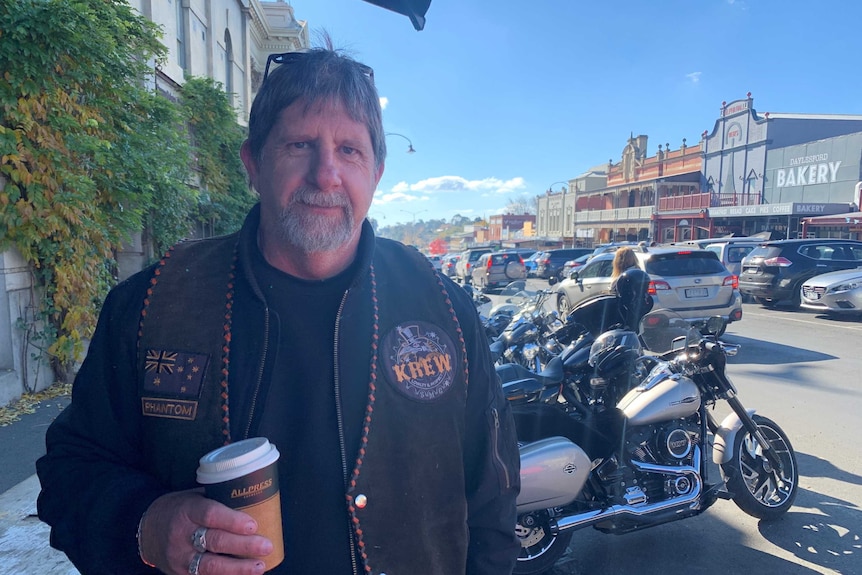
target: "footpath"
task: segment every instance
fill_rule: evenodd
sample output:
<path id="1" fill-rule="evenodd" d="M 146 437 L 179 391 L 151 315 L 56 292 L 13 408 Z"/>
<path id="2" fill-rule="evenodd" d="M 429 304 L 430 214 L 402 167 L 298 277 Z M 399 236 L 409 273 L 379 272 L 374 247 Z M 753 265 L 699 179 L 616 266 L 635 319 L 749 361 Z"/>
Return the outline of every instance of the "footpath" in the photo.
<path id="1" fill-rule="evenodd" d="M 38 403 L 33 414 L 22 414 L 17 421 L 0 428 L 0 506 L 0 575 L 80 575 L 62 553 L 51 548 L 49 544 L 49 528 L 38 519 L 36 512 L 36 499 L 41 488 L 35 473 L 35 462 L 44 452 L 44 436 L 47 428 L 56 416 L 69 402 L 69 397 L 57 397 Z"/>

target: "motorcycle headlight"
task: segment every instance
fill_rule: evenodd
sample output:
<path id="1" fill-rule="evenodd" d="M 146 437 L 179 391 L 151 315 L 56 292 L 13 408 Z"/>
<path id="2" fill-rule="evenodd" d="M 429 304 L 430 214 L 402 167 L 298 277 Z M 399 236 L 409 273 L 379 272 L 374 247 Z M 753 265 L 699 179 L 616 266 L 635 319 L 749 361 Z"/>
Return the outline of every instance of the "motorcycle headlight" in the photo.
<path id="1" fill-rule="evenodd" d="M 539 352 L 539 346 L 532 344 L 526 344 L 523 349 L 523 357 L 529 361 L 531 361 L 535 359 Z"/>

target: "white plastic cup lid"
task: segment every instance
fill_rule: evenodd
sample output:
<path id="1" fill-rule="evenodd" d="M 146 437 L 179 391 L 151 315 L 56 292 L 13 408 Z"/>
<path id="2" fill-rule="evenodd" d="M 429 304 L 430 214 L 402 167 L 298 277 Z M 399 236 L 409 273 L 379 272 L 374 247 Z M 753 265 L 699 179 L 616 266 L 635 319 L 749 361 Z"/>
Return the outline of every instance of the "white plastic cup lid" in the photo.
<path id="1" fill-rule="evenodd" d="M 278 460 L 279 452 L 266 438 L 256 437 L 232 443 L 209 452 L 200 458 L 197 473 L 197 481 L 201 484 L 210 484 L 219 483 L 243 476 L 267 466 Z"/>

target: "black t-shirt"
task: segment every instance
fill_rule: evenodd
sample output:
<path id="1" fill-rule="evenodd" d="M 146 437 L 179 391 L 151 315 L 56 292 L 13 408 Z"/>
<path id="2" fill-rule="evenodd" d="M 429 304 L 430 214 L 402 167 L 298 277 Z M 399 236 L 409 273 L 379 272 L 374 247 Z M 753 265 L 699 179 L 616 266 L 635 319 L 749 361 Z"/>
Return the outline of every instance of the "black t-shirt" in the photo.
<path id="1" fill-rule="evenodd" d="M 278 349 L 272 350 L 270 381 L 258 434 L 268 438 L 280 452 L 279 470 L 285 546 L 285 561 L 274 573 L 352 573 L 350 550 L 349 523 L 345 499 L 345 484 L 334 395 L 334 340 L 335 320 L 341 300 L 353 274 L 350 268 L 336 277 L 322 281 L 309 281 L 296 278 L 270 266 L 256 249 L 252 268 L 271 310 L 271 329 L 278 329 Z M 342 390 L 345 416 L 353 425 L 346 425 L 345 441 L 348 462 L 353 460 L 352 450 L 358 443 L 358 429 L 363 411 L 367 390 Z"/>

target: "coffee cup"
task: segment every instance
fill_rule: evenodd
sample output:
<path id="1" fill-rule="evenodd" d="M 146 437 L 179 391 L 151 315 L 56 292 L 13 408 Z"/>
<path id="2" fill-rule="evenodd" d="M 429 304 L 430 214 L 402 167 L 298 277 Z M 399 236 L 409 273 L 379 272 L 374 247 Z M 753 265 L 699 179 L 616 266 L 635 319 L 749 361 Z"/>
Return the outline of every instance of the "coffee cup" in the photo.
<path id="1" fill-rule="evenodd" d="M 266 537 L 274 544 L 272 553 L 263 558 L 268 571 L 284 561 L 284 549 L 277 464 L 280 452 L 266 438 L 258 437 L 235 442 L 209 452 L 200 458 L 197 473 L 197 482 L 204 486 L 206 496 L 230 507 L 245 512 L 258 522 L 258 534 Z"/>

